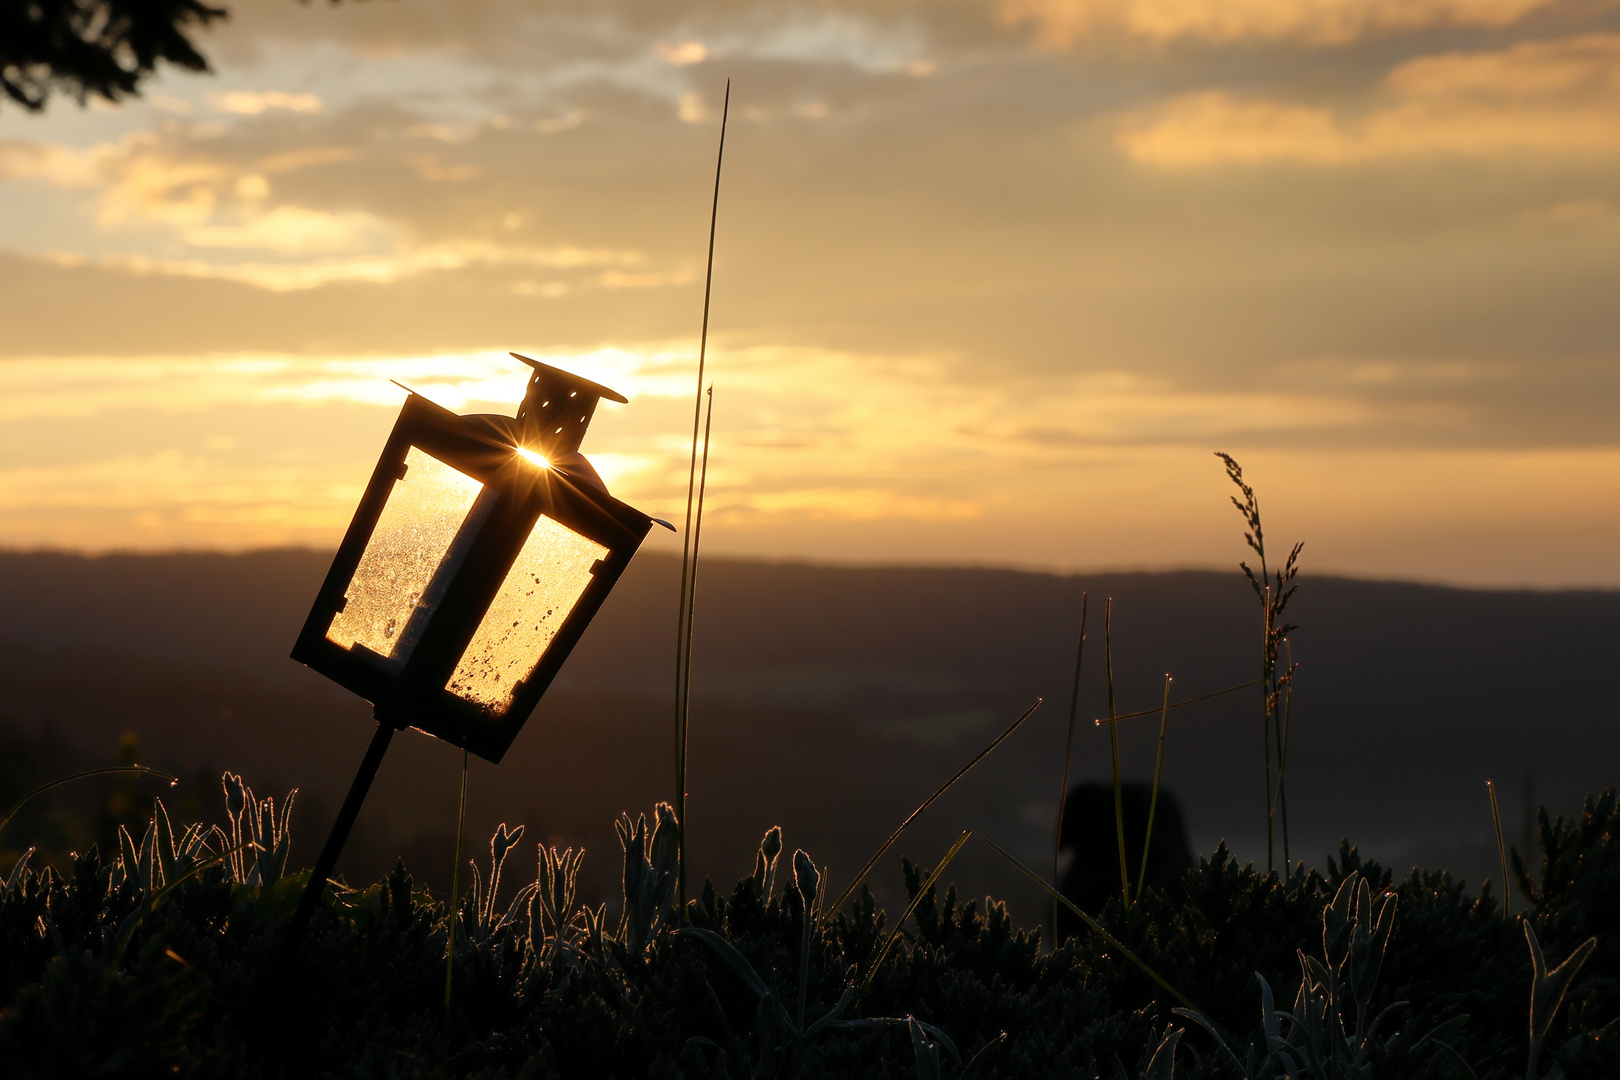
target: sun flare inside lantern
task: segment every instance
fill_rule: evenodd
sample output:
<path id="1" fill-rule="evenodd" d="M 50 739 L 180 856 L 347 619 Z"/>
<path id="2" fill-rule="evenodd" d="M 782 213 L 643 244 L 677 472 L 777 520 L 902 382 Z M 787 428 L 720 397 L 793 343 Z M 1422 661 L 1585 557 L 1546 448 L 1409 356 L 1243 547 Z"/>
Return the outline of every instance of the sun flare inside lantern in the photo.
<path id="1" fill-rule="evenodd" d="M 519 446 L 515 449 L 515 453 L 524 460 L 542 469 L 550 468 L 550 462 L 542 455 L 526 447 Z"/>

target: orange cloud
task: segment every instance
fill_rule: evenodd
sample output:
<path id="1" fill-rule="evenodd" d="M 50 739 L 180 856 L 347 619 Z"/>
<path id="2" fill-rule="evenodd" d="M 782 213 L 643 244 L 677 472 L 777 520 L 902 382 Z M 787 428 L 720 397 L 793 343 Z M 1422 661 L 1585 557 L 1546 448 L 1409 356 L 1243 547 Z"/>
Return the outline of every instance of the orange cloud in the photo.
<path id="1" fill-rule="evenodd" d="M 420 245 L 396 245 L 377 220 L 366 214 L 343 215 L 283 210 L 248 219 L 244 225 L 201 226 L 182 233 L 187 242 L 201 248 L 251 250 L 307 256 L 302 261 L 274 262 L 258 261 L 218 262 L 195 258 L 161 258 L 144 255 L 83 256 L 71 253 L 51 253 L 44 257 L 54 264 L 69 267 L 91 265 L 139 274 L 238 282 L 275 292 L 301 291 L 340 282 L 394 283 L 423 273 L 451 271 L 478 266 L 558 269 L 637 265 L 645 256 L 633 250 L 506 246 L 474 240 Z M 591 282 L 601 288 L 657 288 L 678 286 L 694 279 L 691 272 L 616 277 L 609 271 Z M 375 238 L 387 242 L 387 250 L 371 253 L 351 250 Z M 513 289 L 523 295 L 537 288 L 519 281 Z M 324 253 L 347 248 L 348 252 L 328 256 Z"/>
<path id="2" fill-rule="evenodd" d="M 292 206 L 283 206 L 262 214 L 250 215 L 237 224 L 211 224 L 187 229 L 182 234 L 185 242 L 193 246 L 207 248 L 253 249 L 289 253 L 347 251 L 373 243 L 380 234 L 386 236 L 386 225 L 370 214 L 360 212 L 328 213 Z"/>
<path id="3" fill-rule="evenodd" d="M 673 65 L 686 66 L 703 62 L 709 55 L 707 47 L 699 41 L 686 41 L 677 43 L 661 42 L 654 45 L 654 52 L 661 58 Z"/>
<path id="4" fill-rule="evenodd" d="M 221 94 L 209 94 L 209 102 L 218 111 L 242 115 L 255 115 L 274 110 L 284 110 L 306 114 L 319 114 L 322 110 L 322 103 L 314 93 L 291 93 L 279 91 L 232 91 Z"/>
<path id="5" fill-rule="evenodd" d="M 1382 81 L 1373 107 L 1359 113 L 1261 98 L 1248 98 L 1218 90 L 1186 95 L 1125 119 L 1117 137 L 1118 145 L 1136 162 L 1164 167 L 1192 167 L 1285 161 L 1316 165 L 1338 165 L 1443 154 L 1470 157 L 1498 157 L 1512 154 L 1604 156 L 1620 153 L 1620 35 L 1600 34 L 1567 39 L 1523 43 L 1495 52 L 1444 54 L 1420 58 L 1397 67 Z"/>
<path id="6" fill-rule="evenodd" d="M 1379 34 L 1448 26 L 1500 26 L 1510 24 L 1549 0 L 1000 0 L 1000 16 L 1008 24 L 1032 23 L 1043 46 L 1067 50 L 1082 39 L 1104 35 L 1119 35 L 1156 41 L 1191 39 L 1220 44 L 1249 40 L 1296 41 L 1316 45 L 1340 44 Z"/>
<path id="7" fill-rule="evenodd" d="M 898 519 L 918 521 L 955 521 L 977 518 L 985 512 L 982 504 L 968 499 L 910 495 L 898 491 L 868 488 L 815 487 L 723 498 L 716 501 L 717 520 L 724 522 L 746 513 L 864 521 L 884 519 Z"/>
<path id="8" fill-rule="evenodd" d="M 465 237 L 426 243 L 413 239 L 404 225 L 364 210 L 330 211 L 288 203 L 268 205 L 273 187 L 265 174 L 277 175 L 354 158 L 354 150 L 329 146 L 269 154 L 248 167 L 221 161 L 148 130 L 111 141 L 80 148 L 39 142 L 0 140 L 0 180 L 36 181 L 57 189 L 89 191 L 88 214 L 104 232 L 161 225 L 190 252 L 136 253 L 90 255 L 77 252 L 44 253 L 45 258 L 60 265 L 98 265 L 147 274 L 236 281 L 279 292 L 308 289 L 346 280 L 387 284 L 423 273 L 483 266 L 600 271 L 590 284 L 605 289 L 677 287 L 694 280 L 691 269 L 649 270 L 646 255 L 639 250 L 558 244 L 544 246 Z M 431 179 L 462 179 L 462 174 L 430 172 L 417 158 L 412 162 Z"/>

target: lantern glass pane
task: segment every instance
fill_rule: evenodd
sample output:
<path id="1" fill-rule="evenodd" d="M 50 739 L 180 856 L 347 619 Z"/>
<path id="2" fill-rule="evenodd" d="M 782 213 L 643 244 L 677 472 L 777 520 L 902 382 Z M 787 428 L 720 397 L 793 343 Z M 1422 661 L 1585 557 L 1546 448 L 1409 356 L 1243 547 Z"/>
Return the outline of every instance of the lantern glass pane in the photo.
<path id="1" fill-rule="evenodd" d="M 326 638 L 345 649 L 361 646 L 399 665 L 405 662 L 477 527 L 474 510 L 484 485 L 414 446 L 405 458 L 405 476 L 395 483 L 346 592 L 345 605 L 332 621 Z"/>
<path id="2" fill-rule="evenodd" d="M 591 581 L 593 565 L 608 554 L 607 548 L 542 515 L 534 526 L 445 688 L 458 696 L 499 714 L 508 708 L 520 682 L 531 672 Z"/>

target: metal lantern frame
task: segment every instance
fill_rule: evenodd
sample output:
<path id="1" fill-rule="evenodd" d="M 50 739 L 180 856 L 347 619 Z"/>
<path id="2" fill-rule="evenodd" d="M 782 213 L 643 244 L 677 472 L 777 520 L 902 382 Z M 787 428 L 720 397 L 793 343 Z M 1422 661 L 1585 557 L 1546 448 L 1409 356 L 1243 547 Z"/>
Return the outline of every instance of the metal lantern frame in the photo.
<path id="1" fill-rule="evenodd" d="M 498 764 L 648 532 L 653 519 L 610 496 L 577 451 L 561 447 L 543 417 L 460 416 L 412 392 L 402 410 L 291 655 L 374 704 L 378 722 L 400 729 L 412 726 Z M 414 447 L 481 484 L 489 504 L 476 522 L 470 515 L 445 558 L 435 590 L 439 596 L 408 655 L 396 662 L 358 643 L 346 648 L 328 636 L 396 484 L 406 476 L 406 457 Z M 505 707 L 497 712 L 469 701 L 446 686 L 541 515 L 607 549 L 591 569 L 591 579 Z M 539 364 L 550 391 L 585 415 L 567 417 L 580 435 L 595 401 L 579 403 L 577 383 L 604 396 L 613 392 Z"/>
<path id="2" fill-rule="evenodd" d="M 600 398 L 626 403 L 616 391 L 515 353 L 511 355 L 534 369 L 516 417 L 490 414 L 460 416 L 407 389 L 409 394 L 292 652 L 293 657 L 374 704 L 378 725 L 283 938 L 275 979 L 285 969 L 305 932 L 395 731 L 412 726 L 498 764 L 656 520 L 612 497 L 579 447 Z M 389 656 L 354 640 L 346 644 L 332 637 L 335 622 L 353 599 L 350 594 L 399 483 L 406 479 L 412 451 L 418 451 L 479 486 L 455 521 L 442 506 L 440 535 L 414 553 L 417 571 L 432 569 L 387 598 L 412 605 L 394 641 L 395 619 L 388 621 Z M 553 594 L 569 606 L 520 678 L 513 680 L 498 707 L 455 693 L 457 666 L 469 655 L 507 586 L 519 581 L 519 561 L 547 517 L 562 529 L 541 535 L 568 543 L 581 540 L 604 552 L 583 569 L 588 579 L 576 595 Z M 535 606 L 516 598 L 500 615 L 539 632 Z M 579 580 L 581 556 L 592 551 L 574 544 L 573 580 Z M 504 664 L 511 666 L 527 655 L 506 647 Z M 522 572 L 542 584 L 534 564 L 525 563 Z M 401 519 L 413 512 L 405 499 Z M 555 605 L 538 619 L 558 614 Z"/>

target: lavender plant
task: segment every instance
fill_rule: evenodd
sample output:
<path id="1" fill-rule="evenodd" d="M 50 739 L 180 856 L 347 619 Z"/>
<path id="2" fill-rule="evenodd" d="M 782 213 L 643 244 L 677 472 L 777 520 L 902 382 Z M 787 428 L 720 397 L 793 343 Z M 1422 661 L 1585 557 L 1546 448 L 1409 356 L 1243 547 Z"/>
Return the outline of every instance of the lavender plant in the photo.
<path id="1" fill-rule="evenodd" d="M 941 872 L 903 863 L 910 905 L 893 929 L 864 888 L 844 912 L 825 913 L 826 871 L 801 850 L 786 859 L 780 829 L 765 834 L 750 874 L 726 897 L 707 885 L 680 922 L 671 903 L 676 851 L 670 807 L 619 822 L 625 887 L 616 917 L 579 899 L 580 851 L 539 847 L 532 882 L 512 870 L 522 830 L 501 826 L 468 894 L 449 904 L 415 890 L 403 865 L 371 888 L 334 890 L 316 915 L 271 1028 L 252 1027 L 263 969 L 288 918 L 299 874 L 265 885 L 256 839 L 283 844 L 290 822 L 236 779 L 224 788 L 239 833 L 178 827 L 161 807 L 106 860 L 86 851 L 66 874 L 23 860 L 0 883 L 0 1056 L 10 1077 L 77 1075 L 376 1075 L 526 1077 L 883 1075 L 954 1080 L 1074 1074 L 1147 1080 L 1296 1077 L 1526 1075 L 1527 1080 L 1617 1075 L 1620 1013 L 1612 993 L 1618 953 L 1608 935 L 1620 899 L 1620 799 L 1605 793 L 1573 821 L 1543 819 L 1543 859 L 1525 888 L 1524 927 L 1507 926 L 1490 895 L 1469 896 L 1445 874 L 1416 874 L 1400 882 L 1346 845 L 1330 870 L 1263 874 L 1218 851 L 1189 873 L 1180 900 L 1148 888 L 1127 907 L 1116 900 L 1059 949 L 1046 949 L 990 899 L 961 901 Z M 448 1027 L 440 1009 L 449 927 L 457 923 L 454 1012 Z M 1200 1002 L 1180 1018 L 1213 1031 L 1227 1049 L 1202 1054 L 1170 1008 Z M 1261 1009 L 1236 1007 L 1260 985 Z M 1269 989 L 1292 995 L 1292 1007 L 1279 1008 Z"/>

